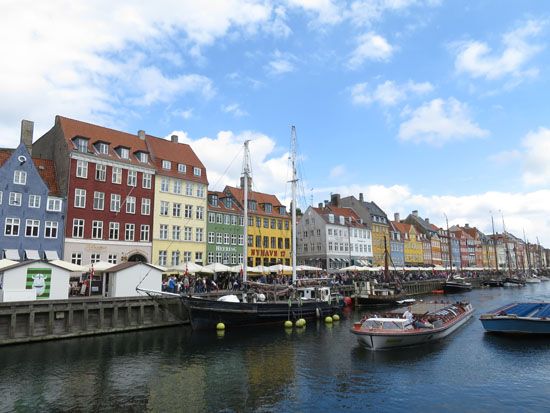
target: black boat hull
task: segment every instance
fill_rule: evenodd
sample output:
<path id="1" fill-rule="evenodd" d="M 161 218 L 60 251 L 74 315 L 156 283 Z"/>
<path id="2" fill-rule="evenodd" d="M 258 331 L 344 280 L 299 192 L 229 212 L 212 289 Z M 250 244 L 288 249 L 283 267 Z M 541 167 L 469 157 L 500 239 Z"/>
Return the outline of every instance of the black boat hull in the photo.
<path id="1" fill-rule="evenodd" d="M 227 328 L 282 323 L 287 320 L 295 321 L 300 318 L 309 319 L 330 316 L 339 311 L 340 305 L 336 303 L 334 305 L 327 302 L 317 301 L 303 301 L 300 306 L 298 302 L 292 302 L 290 306 L 287 302 L 245 303 L 226 302 L 185 296 L 181 298 L 189 314 L 191 325 L 194 330 L 200 330 L 215 329 L 218 323 L 223 323 Z"/>
<path id="2" fill-rule="evenodd" d="M 446 294 L 459 293 L 461 293 L 468 292 L 472 290 L 472 286 L 470 284 L 452 283 L 448 282 L 444 284 L 443 289 Z"/>
<path id="3" fill-rule="evenodd" d="M 382 307 L 397 306 L 399 301 L 404 299 L 407 297 L 404 295 L 393 295 L 383 296 L 371 295 L 365 296 L 357 295 L 355 298 L 355 305 L 362 307 Z"/>

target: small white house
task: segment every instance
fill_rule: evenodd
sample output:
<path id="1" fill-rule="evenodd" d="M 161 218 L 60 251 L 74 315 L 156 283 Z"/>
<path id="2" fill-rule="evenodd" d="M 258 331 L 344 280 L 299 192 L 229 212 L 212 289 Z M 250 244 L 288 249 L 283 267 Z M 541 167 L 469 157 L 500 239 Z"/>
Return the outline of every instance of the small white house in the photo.
<path id="1" fill-rule="evenodd" d="M 69 283 L 70 271 L 62 266 L 38 260 L 18 263 L 0 269 L 0 302 L 68 299 L 69 293 Z"/>
<path id="2" fill-rule="evenodd" d="M 144 293 L 136 291 L 137 285 L 146 290 L 153 290 L 160 291 L 162 287 L 162 271 L 153 265 L 141 262 L 124 262 L 109 269 L 104 273 L 105 281 L 105 296 L 110 297 L 125 297 L 146 295 Z"/>

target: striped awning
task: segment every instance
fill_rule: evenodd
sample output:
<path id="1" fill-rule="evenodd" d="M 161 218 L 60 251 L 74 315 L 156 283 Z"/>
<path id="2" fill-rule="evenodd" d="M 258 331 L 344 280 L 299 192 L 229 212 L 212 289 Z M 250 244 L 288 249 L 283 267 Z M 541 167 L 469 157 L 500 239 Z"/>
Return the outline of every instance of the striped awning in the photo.
<path id="1" fill-rule="evenodd" d="M 20 260 L 20 258 L 18 250 L 14 249 L 5 249 L 4 251 L 4 255 L 6 259 L 18 261 Z"/>

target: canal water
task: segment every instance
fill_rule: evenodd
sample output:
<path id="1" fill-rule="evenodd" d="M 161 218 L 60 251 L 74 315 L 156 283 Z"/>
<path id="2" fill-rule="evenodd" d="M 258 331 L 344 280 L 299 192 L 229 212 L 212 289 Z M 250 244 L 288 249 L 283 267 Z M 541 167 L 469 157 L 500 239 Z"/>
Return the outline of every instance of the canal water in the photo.
<path id="1" fill-rule="evenodd" d="M 162 329 L 5 347 L 0 347 L 0 412 L 77 411 L 282 412 L 368 412 L 544 412 L 550 410 L 550 338 L 508 338 L 485 334 L 478 319 L 480 314 L 512 301 L 533 300 L 550 301 L 550 282 L 517 289 L 480 289 L 466 294 L 443 297 L 452 300 L 469 299 L 476 308 L 476 316 L 454 334 L 439 343 L 401 350 L 374 352 L 361 348 L 349 330 L 352 322 L 360 317 L 360 311 L 347 312 L 341 321 L 331 326 L 311 321 L 304 330 L 285 331 L 282 327 L 228 331 L 220 338 L 216 332 L 193 332 L 187 327 Z M 443 296 L 423 297 L 441 300 Z"/>

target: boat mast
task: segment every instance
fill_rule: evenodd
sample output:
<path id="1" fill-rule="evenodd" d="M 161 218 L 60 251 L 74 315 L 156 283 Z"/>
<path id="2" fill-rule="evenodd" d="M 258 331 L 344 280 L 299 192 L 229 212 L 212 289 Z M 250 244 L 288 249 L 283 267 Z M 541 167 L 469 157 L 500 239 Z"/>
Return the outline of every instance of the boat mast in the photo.
<path id="1" fill-rule="evenodd" d="M 297 247 L 296 226 L 296 187 L 297 183 L 296 162 L 296 130 L 295 126 L 291 126 L 291 156 L 292 178 L 291 182 L 292 186 L 292 203 L 291 207 L 292 221 L 292 225 L 291 229 L 292 233 L 292 284 L 295 284 L 296 280 L 296 251 Z"/>
<path id="2" fill-rule="evenodd" d="M 528 265 L 528 273 L 530 277 L 531 275 L 531 271 L 532 269 L 531 265 L 530 252 L 529 244 L 526 238 L 525 232 L 524 228 L 523 230 L 524 240 L 525 244 L 527 261 Z"/>
<path id="3" fill-rule="evenodd" d="M 499 270 L 498 258 L 497 249 L 497 243 L 495 234 L 494 223 L 493 215 L 491 214 L 492 229 L 493 235 L 493 243 L 495 258 L 495 262 L 496 268 L 495 268 L 498 273 Z"/>
<path id="4" fill-rule="evenodd" d="M 444 213 L 446 220 L 447 232 L 448 244 L 449 254 L 450 274 L 449 278 L 452 279 L 453 277 L 452 258 L 452 248 L 450 232 L 449 228 L 447 215 Z"/>
<path id="5" fill-rule="evenodd" d="M 389 272 L 389 260 L 387 246 L 387 240 L 385 234 L 384 236 L 384 277 L 386 282 L 388 282 L 390 281 Z"/>
<path id="6" fill-rule="evenodd" d="M 243 174 L 244 205 L 243 234 L 244 239 L 243 244 L 243 283 L 247 281 L 247 264 L 248 228 L 248 191 L 250 175 L 249 155 L 249 149 L 248 145 L 251 140 L 246 140 L 244 143 L 243 170 L 242 174 Z"/>
<path id="7" fill-rule="evenodd" d="M 504 236 L 505 248 L 506 257 L 508 269 L 508 273 L 510 277 L 512 276 L 511 265 L 511 260 L 508 242 L 507 232 L 506 231 L 503 214 L 501 212 Z"/>

